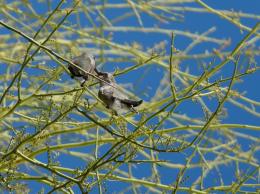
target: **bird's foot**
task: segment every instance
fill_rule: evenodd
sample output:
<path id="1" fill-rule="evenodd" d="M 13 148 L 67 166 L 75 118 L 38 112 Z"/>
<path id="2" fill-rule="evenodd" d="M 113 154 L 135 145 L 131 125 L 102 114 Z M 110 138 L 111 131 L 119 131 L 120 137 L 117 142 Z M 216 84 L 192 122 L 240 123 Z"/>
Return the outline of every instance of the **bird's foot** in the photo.
<path id="1" fill-rule="evenodd" d="M 80 85 L 82 87 L 84 87 L 84 85 L 86 81 L 85 79 Z"/>

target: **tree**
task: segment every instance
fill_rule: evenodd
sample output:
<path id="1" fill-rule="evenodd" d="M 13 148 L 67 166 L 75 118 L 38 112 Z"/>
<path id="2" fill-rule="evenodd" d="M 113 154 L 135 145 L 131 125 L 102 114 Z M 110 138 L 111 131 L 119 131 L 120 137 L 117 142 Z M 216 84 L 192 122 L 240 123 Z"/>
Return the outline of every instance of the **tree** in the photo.
<path id="1" fill-rule="evenodd" d="M 259 105 L 256 94 L 249 97 L 244 90 L 250 90 L 250 85 L 259 81 L 259 68 L 256 63 L 259 58 L 259 15 L 232 10 L 232 6 L 225 9 L 215 9 L 213 4 L 207 4 L 200 0 L 162 1 L 127 1 L 119 3 L 107 1 L 14 1 L 1 3 L 1 14 L 0 81 L 1 85 L 0 112 L 1 129 L 0 166 L 0 189 L 4 192 L 44 192 L 52 193 L 57 191 L 65 193 L 90 192 L 109 193 L 114 192 L 145 193 L 192 192 L 190 193 L 226 192 L 257 193 L 259 174 L 259 137 Z M 74 65 L 72 58 L 85 51 L 96 54 L 97 67 L 100 71 L 113 72 L 122 90 L 134 98 L 141 98 L 145 101 L 138 109 L 139 113 L 131 112 L 117 116 L 112 113 L 97 96 L 99 88 L 99 77 L 94 75 L 81 87 L 80 82 L 71 78 L 67 66 Z M 193 32 L 194 28 L 201 32 Z"/>

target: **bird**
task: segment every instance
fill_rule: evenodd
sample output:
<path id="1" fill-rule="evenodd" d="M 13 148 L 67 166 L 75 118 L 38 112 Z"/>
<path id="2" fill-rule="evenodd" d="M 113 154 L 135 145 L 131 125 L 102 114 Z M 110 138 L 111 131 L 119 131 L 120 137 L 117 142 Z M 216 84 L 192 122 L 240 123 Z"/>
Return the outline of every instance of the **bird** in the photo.
<path id="1" fill-rule="evenodd" d="M 71 64 L 68 65 L 68 68 L 71 74 L 71 78 L 73 79 L 75 77 L 81 77 L 84 79 L 82 83 L 81 84 L 82 87 L 86 81 L 87 81 L 89 77 L 89 73 L 96 76 L 98 75 L 102 75 L 102 72 L 98 71 L 96 67 L 95 58 L 93 55 L 87 52 L 83 52 L 82 54 L 72 59 L 72 62 L 78 66 L 83 69 L 84 70 L 82 70 L 75 66 Z"/>
<path id="2" fill-rule="evenodd" d="M 112 73 L 104 72 L 100 76 L 101 80 L 100 81 L 100 88 L 98 93 L 98 97 L 105 103 L 106 107 L 107 108 L 113 110 L 116 116 L 117 115 L 129 110 L 135 112 L 137 111 L 133 108 L 142 104 L 143 100 L 133 100 L 131 99 L 116 88 L 118 88 L 118 86 L 116 82 Z"/>

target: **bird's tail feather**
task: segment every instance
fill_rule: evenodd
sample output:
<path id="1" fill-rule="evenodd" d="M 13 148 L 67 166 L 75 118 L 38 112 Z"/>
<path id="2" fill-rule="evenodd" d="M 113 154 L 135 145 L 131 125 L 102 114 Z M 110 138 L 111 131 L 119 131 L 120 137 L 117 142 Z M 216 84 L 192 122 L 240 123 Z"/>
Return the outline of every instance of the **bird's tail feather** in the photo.
<path id="1" fill-rule="evenodd" d="M 136 101 L 134 100 L 124 99 L 120 101 L 130 107 L 136 107 L 140 105 L 143 101 L 143 100 Z"/>

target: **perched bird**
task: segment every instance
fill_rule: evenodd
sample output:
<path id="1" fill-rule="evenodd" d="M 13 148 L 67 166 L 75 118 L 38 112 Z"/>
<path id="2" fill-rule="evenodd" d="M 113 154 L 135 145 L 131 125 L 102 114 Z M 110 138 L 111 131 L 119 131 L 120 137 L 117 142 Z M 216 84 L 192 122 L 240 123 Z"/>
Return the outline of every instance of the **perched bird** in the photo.
<path id="1" fill-rule="evenodd" d="M 100 81 L 100 88 L 98 94 L 99 98 L 106 104 L 106 108 L 113 110 L 116 115 L 118 115 L 118 113 L 123 113 L 130 110 L 135 112 L 137 111 L 133 108 L 138 106 L 144 101 L 140 100 L 138 101 L 129 99 L 127 96 L 117 89 L 119 87 L 118 86 L 115 81 L 114 76 L 110 73 L 105 72 L 99 77 L 104 81 Z"/>
<path id="2" fill-rule="evenodd" d="M 70 64 L 69 64 L 68 68 L 71 73 L 71 78 L 78 77 L 82 77 L 84 80 L 81 84 L 82 87 L 87 80 L 88 80 L 89 76 L 89 74 L 85 73 L 87 72 L 91 74 L 96 75 L 102 75 L 102 72 L 99 72 L 96 67 L 95 58 L 94 56 L 86 52 L 83 52 L 81 55 L 76 57 L 72 59 L 72 62 L 83 69 L 84 71 L 83 71 L 77 67 Z M 85 70 L 86 72 L 84 72 Z"/>

